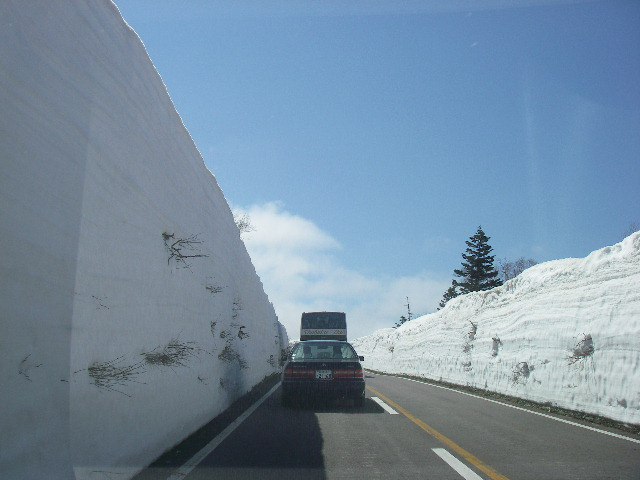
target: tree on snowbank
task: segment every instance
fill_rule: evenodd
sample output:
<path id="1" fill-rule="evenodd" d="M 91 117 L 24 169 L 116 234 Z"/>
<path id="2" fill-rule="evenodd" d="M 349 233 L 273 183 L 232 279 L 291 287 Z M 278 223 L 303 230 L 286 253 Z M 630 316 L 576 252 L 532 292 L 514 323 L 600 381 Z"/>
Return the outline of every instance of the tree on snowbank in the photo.
<path id="1" fill-rule="evenodd" d="M 509 261 L 506 259 L 501 259 L 498 265 L 499 277 L 503 283 L 512 279 L 516 277 L 525 270 L 537 264 L 538 262 L 532 259 L 525 259 L 524 257 L 520 257 L 520 258 L 514 261 Z"/>
<path id="2" fill-rule="evenodd" d="M 480 225 L 477 232 L 466 241 L 467 246 L 466 253 L 461 254 L 464 260 L 460 269 L 455 269 L 453 274 L 460 278 L 460 280 L 454 279 L 451 285 L 444 294 L 439 306 L 438 310 L 444 307 L 448 301 L 462 294 L 478 291 L 489 290 L 498 286 L 502 285 L 502 281 L 499 277 L 499 273 L 493 266 L 494 260 L 494 256 L 490 254 L 493 249 L 488 242 L 490 238 L 486 236 Z"/>
<path id="3" fill-rule="evenodd" d="M 466 253 L 461 254 L 463 258 L 462 269 L 454 269 L 454 274 L 462 279 L 462 281 L 455 281 L 462 294 L 473 292 L 489 290 L 498 286 L 502 285 L 503 282 L 498 278 L 499 273 L 493 266 L 495 256 L 489 255 L 493 249 L 487 241 L 491 238 L 486 236 L 480 225 L 477 231 L 466 243 L 467 245 Z"/>
<path id="4" fill-rule="evenodd" d="M 452 280 L 452 285 L 445 291 L 437 309 L 438 310 L 443 309 L 446 304 L 448 301 L 458 296 L 459 294 L 458 290 L 457 289 L 457 282 L 454 280 Z"/>

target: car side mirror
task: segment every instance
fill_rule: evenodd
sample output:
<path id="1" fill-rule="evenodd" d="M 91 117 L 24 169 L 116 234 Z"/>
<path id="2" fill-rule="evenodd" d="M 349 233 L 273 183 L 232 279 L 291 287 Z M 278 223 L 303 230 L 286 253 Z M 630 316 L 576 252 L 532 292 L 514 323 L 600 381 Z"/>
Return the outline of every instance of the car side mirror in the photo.
<path id="1" fill-rule="evenodd" d="M 364 361 L 364 356 L 360 356 L 358 357 L 360 361 Z"/>
<path id="2" fill-rule="evenodd" d="M 289 355 L 286 353 L 282 353 L 281 356 L 281 360 L 282 362 L 286 362 L 289 358 Z"/>

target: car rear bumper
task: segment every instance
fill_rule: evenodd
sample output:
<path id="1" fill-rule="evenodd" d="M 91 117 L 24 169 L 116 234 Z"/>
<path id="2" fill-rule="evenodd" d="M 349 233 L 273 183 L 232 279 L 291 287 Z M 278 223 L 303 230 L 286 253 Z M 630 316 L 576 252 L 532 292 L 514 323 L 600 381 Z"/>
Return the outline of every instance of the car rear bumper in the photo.
<path id="1" fill-rule="evenodd" d="M 283 395 L 288 396 L 330 397 L 341 397 L 358 398 L 364 395 L 365 384 L 364 380 L 359 381 L 355 380 L 348 381 L 344 380 L 283 380 L 282 383 Z"/>

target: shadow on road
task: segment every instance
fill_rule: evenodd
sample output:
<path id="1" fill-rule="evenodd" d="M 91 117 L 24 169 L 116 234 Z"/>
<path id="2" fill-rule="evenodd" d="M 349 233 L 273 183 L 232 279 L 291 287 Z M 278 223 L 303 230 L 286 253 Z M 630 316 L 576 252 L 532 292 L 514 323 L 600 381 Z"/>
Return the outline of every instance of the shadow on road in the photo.
<path id="1" fill-rule="evenodd" d="M 184 480 L 225 479 L 293 479 L 297 478 L 324 480 L 326 475 L 323 453 L 324 441 L 317 417 L 317 413 L 359 414 L 381 414 L 385 411 L 375 402 L 367 398 L 362 408 L 353 407 L 353 401 L 346 399 L 310 399 L 287 408 L 281 406 L 281 389 L 278 389 L 250 416 L 238 427 L 187 476 Z M 255 400 L 249 398 L 212 422 L 205 428 L 168 452 L 142 472 L 136 476 L 134 480 L 165 480 L 170 473 L 185 462 L 219 433 L 229 423 Z"/>
<path id="2" fill-rule="evenodd" d="M 364 406 L 361 408 L 355 407 L 352 400 L 346 399 L 335 399 L 315 398 L 313 399 L 307 399 L 299 400 L 287 409 L 292 411 L 299 410 L 309 411 L 315 413 L 335 413 L 358 414 L 380 414 L 386 412 L 377 403 L 366 397 Z"/>
<path id="3" fill-rule="evenodd" d="M 323 439 L 317 418 L 314 411 L 301 408 L 286 409 L 280 405 L 280 390 L 278 390 L 199 465 L 198 470 L 189 475 L 186 479 L 225 478 L 242 479 L 246 478 L 275 479 L 281 480 L 285 478 L 326 479 L 323 454 Z"/>

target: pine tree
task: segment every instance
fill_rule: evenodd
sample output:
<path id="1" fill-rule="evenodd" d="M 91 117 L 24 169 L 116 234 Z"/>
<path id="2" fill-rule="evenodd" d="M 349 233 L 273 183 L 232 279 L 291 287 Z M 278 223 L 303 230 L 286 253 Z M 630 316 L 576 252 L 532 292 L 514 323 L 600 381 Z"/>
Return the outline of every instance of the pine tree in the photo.
<path id="1" fill-rule="evenodd" d="M 464 260 L 461 269 L 454 270 L 454 274 L 462 279 L 456 282 L 460 289 L 460 293 L 464 294 L 472 292 L 488 290 L 498 286 L 502 285 L 498 271 L 493 267 L 494 257 L 490 254 L 493 249 L 488 242 L 490 238 L 485 235 L 480 225 L 477 231 L 466 243 L 467 245 L 466 253 L 461 254 Z"/>
<path id="2" fill-rule="evenodd" d="M 454 279 L 451 286 L 445 291 L 437 309 L 438 310 L 444 308 L 447 302 L 452 299 L 459 295 L 458 290 L 458 284 Z"/>
<path id="3" fill-rule="evenodd" d="M 405 316 L 401 316 L 399 321 L 397 322 L 396 323 L 393 328 L 397 328 L 408 321 L 406 317 Z"/>

